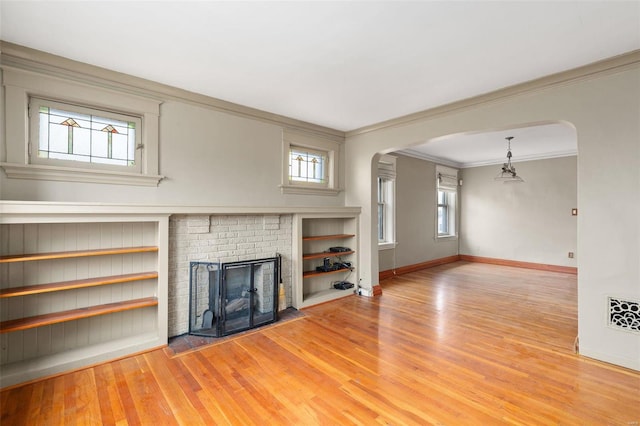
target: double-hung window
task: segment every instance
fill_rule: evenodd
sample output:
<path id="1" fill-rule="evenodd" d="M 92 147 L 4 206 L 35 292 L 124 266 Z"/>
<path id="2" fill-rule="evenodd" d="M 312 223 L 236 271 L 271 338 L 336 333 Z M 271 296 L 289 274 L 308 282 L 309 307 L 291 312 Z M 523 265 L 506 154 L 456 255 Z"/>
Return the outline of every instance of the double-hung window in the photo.
<path id="1" fill-rule="evenodd" d="M 449 238 L 457 236 L 457 206 L 458 170 L 442 166 L 436 166 L 436 178 L 437 186 L 436 191 L 437 195 L 436 200 L 436 232 L 437 238 Z"/>
<path id="2" fill-rule="evenodd" d="M 378 163 L 377 191 L 378 221 L 378 239 L 379 249 L 387 249 L 394 248 L 396 244 L 395 237 L 395 189 L 396 167 L 396 158 L 388 155 L 382 155 Z"/>

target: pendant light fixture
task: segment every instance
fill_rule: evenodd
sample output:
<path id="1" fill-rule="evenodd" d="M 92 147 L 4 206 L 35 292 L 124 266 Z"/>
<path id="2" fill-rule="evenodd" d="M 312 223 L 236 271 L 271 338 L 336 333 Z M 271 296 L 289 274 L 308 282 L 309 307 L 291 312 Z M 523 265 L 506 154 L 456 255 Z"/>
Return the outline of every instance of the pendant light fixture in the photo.
<path id="1" fill-rule="evenodd" d="M 510 136 L 505 138 L 508 142 L 507 161 L 508 162 L 504 163 L 500 172 L 493 180 L 504 182 L 502 183 L 520 183 L 525 181 L 519 176 L 517 176 L 515 167 L 511 164 L 511 160 L 512 156 L 510 145 L 511 141 L 514 137 Z"/>

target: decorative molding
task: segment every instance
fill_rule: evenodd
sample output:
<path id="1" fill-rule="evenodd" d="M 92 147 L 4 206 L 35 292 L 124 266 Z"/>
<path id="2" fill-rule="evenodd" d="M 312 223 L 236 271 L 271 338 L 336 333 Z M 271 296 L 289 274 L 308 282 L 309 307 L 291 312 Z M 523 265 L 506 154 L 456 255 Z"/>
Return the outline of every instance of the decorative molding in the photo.
<path id="1" fill-rule="evenodd" d="M 389 270 L 381 271 L 379 273 L 379 281 L 382 281 L 393 277 L 397 274 L 395 274 L 393 269 Z"/>
<path id="2" fill-rule="evenodd" d="M 463 167 L 462 163 L 457 162 L 430 155 L 414 149 L 408 148 L 396 152 L 398 153 L 410 157 L 428 161 L 439 164 L 456 168 L 461 168 Z"/>
<path id="3" fill-rule="evenodd" d="M 437 266 L 455 262 L 460 260 L 459 255 L 455 255 L 431 260 L 415 264 L 403 266 L 395 269 L 387 270 L 379 272 L 379 281 L 390 278 L 394 276 L 402 275 L 421 270 L 431 268 Z"/>
<path id="4" fill-rule="evenodd" d="M 565 266 L 544 264 L 511 260 L 484 257 L 468 255 L 459 255 L 460 260 L 471 262 L 483 263 L 522 268 L 555 272 L 571 274 L 577 275 L 578 272 L 576 267 L 571 267 Z"/>
<path id="5" fill-rule="evenodd" d="M 573 274 L 577 274 L 577 268 L 571 267 L 525 262 L 467 255 L 455 255 L 447 257 L 440 258 L 420 263 L 405 266 L 398 268 L 379 272 L 379 280 L 382 281 L 397 276 L 429 268 L 462 260 L 462 261 L 482 263 L 531 269 Z"/>
<path id="6" fill-rule="evenodd" d="M 407 156 L 440 164 L 463 169 L 477 167 L 493 165 L 500 165 L 504 163 L 504 156 L 498 159 L 494 159 L 464 163 L 460 163 L 427 154 L 414 149 L 407 148 L 398 152 Z M 578 154 L 577 150 L 568 150 L 549 153 L 528 155 L 529 156 L 518 156 L 518 160 L 515 164 L 527 161 L 532 161 L 575 156 L 579 155 Z"/>
<path id="7" fill-rule="evenodd" d="M 338 189 L 322 187 L 318 187 L 291 185 L 280 185 L 281 191 L 284 194 L 309 195 L 337 196 L 343 189 Z"/>
<path id="8" fill-rule="evenodd" d="M 63 217 L 70 221 L 76 221 L 78 216 L 88 216 L 95 217 L 102 221 L 118 220 L 119 216 L 132 214 L 141 216 L 156 215 L 190 214 L 196 215 L 263 214 L 328 214 L 343 215 L 347 214 L 356 215 L 361 213 L 361 207 L 326 207 L 320 206 L 298 207 L 285 206 L 277 207 L 260 207 L 188 205 L 123 204 L 25 201 L 0 201 L 0 223 L 27 223 L 33 221 L 41 222 L 54 221 L 64 221 Z"/>
<path id="9" fill-rule="evenodd" d="M 125 185 L 148 186 L 157 187 L 159 183 L 164 177 L 159 175 L 147 175 L 95 169 L 88 170 L 53 166 L 26 164 L 18 164 L 2 162 L 0 165 L 4 170 L 8 178 L 77 182 L 111 184 Z"/>
<path id="10" fill-rule="evenodd" d="M 68 80 L 137 95 L 180 101 L 214 109 L 223 112 L 313 134 L 344 143 L 344 132 L 237 104 L 192 92 L 149 80 L 91 65 L 23 46 L 0 40 L 0 62 L 4 66 L 10 66 Z"/>
<path id="11" fill-rule="evenodd" d="M 568 84 L 622 71 L 640 64 L 640 50 L 635 50 L 630 52 L 573 69 L 557 73 L 476 96 L 429 109 L 346 132 L 347 138 L 380 130 L 403 126 L 418 121 L 422 121 L 439 116 L 476 107 L 482 105 L 504 100 L 504 99 Z"/>

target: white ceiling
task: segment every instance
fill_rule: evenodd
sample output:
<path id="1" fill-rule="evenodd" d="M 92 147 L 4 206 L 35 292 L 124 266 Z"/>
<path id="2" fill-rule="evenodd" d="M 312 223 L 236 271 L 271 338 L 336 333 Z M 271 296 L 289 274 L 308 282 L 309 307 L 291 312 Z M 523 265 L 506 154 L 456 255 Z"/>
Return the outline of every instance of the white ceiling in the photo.
<path id="1" fill-rule="evenodd" d="M 487 2 L 483 1 L 283 2 L 145 1 L 133 2 L 93 1 L 0 1 L 0 36 L 3 40 L 206 95 L 339 130 L 347 131 L 484 93 L 604 59 L 640 48 L 640 1 L 541 2 L 537 1 Z M 458 158 L 457 163 L 478 161 Z M 514 142 L 514 159 L 519 148 Z"/>
<path id="2" fill-rule="evenodd" d="M 475 167 L 493 164 L 501 164 L 507 161 L 506 157 L 508 146 L 506 137 L 514 137 L 511 141 L 512 162 L 516 162 L 577 155 L 577 136 L 574 127 L 567 123 L 541 123 L 530 126 L 479 133 L 454 134 L 430 140 L 426 143 L 400 151 L 402 154 L 433 161 L 459 168 Z"/>

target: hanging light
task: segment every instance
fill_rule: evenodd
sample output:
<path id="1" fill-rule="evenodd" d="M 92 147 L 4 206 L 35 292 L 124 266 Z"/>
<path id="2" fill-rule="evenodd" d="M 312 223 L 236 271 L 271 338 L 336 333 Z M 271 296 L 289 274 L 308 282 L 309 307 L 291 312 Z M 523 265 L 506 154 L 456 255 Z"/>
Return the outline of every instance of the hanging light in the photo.
<path id="1" fill-rule="evenodd" d="M 509 136 L 505 138 L 508 142 L 507 161 L 508 162 L 504 163 L 500 172 L 493 180 L 500 181 L 504 183 L 519 183 L 525 181 L 519 176 L 517 176 L 515 167 L 511 163 L 512 154 L 511 152 L 510 145 L 511 141 L 514 137 Z"/>

